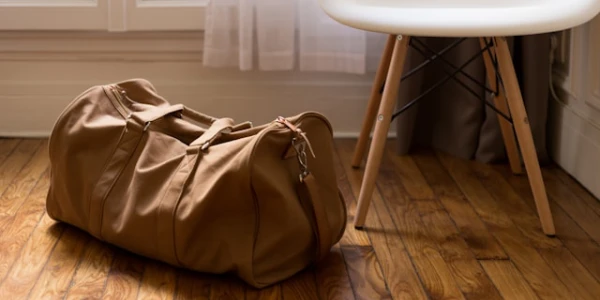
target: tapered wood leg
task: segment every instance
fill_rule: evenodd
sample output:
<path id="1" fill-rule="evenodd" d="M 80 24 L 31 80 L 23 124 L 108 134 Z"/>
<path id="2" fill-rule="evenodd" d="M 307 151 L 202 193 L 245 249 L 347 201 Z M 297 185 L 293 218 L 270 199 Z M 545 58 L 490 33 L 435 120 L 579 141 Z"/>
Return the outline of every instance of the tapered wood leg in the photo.
<path id="1" fill-rule="evenodd" d="M 507 120 L 503 118 L 500 114 L 497 114 L 505 147 L 512 172 L 516 174 L 522 174 L 523 172 L 521 164 L 521 160 L 519 154 L 512 124 Z M 490 89 L 498 91 L 493 99 L 495 107 L 500 111 L 506 115 L 510 115 L 506 100 L 505 94 L 503 90 L 497 88 L 496 73 L 490 54 L 495 55 L 493 47 L 489 52 L 483 52 L 483 57 Z M 481 49 L 485 47 L 487 43 L 485 42 L 484 38 L 480 38 Z"/>
<path id="2" fill-rule="evenodd" d="M 527 173 L 543 231 L 547 235 L 555 235 L 555 229 L 541 172 L 533 139 L 525 108 L 508 45 L 506 39 L 502 37 L 496 37 L 494 40 L 500 73 L 506 93 L 508 105 L 511 113 L 515 130 Z"/>
<path id="3" fill-rule="evenodd" d="M 385 81 L 388 71 L 396 38 L 396 35 L 388 35 L 387 41 L 381 58 L 372 88 L 366 112 L 361 129 L 358 141 L 355 148 L 351 166 L 355 168 L 359 168 L 362 162 L 376 115 L 382 98 L 381 88 Z"/>
<path id="4" fill-rule="evenodd" d="M 386 78 L 386 82 L 382 98 L 382 102 L 378 110 L 373 137 L 373 141 L 369 150 L 367 162 L 359 196 L 357 211 L 354 226 L 358 228 L 363 227 L 371 200 L 385 145 L 391 121 L 393 110 L 397 101 L 398 88 L 401 80 L 410 37 L 406 36 L 398 36 L 394 42 L 394 46 L 388 73 Z"/>

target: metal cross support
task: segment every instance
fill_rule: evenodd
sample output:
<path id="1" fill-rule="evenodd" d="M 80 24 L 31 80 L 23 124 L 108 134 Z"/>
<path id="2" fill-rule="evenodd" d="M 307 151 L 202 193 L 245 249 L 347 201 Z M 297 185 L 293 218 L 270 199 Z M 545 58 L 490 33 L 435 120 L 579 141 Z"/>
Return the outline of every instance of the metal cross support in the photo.
<path id="1" fill-rule="evenodd" d="M 439 60 L 452 69 L 451 71 L 444 68 L 444 72 L 448 75 L 434 84 L 420 95 L 410 101 L 397 111 L 392 114 L 392 120 L 411 107 L 428 94 L 440 87 L 449 81 L 453 80 L 458 83 L 468 91 L 512 124 L 512 118 L 496 108 L 495 105 L 486 100 L 485 93 L 482 98 L 478 93 L 456 76 L 460 74 L 493 95 L 496 95 L 499 91 L 490 89 L 485 83 L 475 78 L 462 70 L 467 66 L 483 54 L 487 52 L 492 61 L 496 76 L 496 87 L 499 88 L 501 83 L 501 79 L 498 72 L 497 59 L 490 49 L 494 46 L 491 39 L 485 39 L 485 46 L 465 62 L 458 67 L 443 57 L 443 55 L 463 42 L 467 38 L 459 38 L 438 52 L 432 49 L 416 37 L 412 37 L 409 42 L 409 46 L 428 59 L 426 60 L 402 76 L 401 81 L 405 80 L 423 69 L 434 61 Z M 385 85 L 385 81 L 380 90 L 382 94 Z"/>

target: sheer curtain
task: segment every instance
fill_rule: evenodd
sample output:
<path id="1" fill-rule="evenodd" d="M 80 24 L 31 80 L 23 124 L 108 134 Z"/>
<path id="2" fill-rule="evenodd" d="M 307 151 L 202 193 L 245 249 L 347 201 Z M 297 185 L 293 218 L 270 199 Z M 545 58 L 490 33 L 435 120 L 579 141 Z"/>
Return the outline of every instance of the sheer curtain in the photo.
<path id="1" fill-rule="evenodd" d="M 243 70 L 261 70 L 265 71 L 286 70 L 337 72 L 359 74 L 375 70 L 385 39 L 385 35 L 365 32 L 338 23 L 325 14 L 315 0 L 211 0 L 207 8 L 203 61 L 204 65 L 210 67 L 234 67 Z"/>

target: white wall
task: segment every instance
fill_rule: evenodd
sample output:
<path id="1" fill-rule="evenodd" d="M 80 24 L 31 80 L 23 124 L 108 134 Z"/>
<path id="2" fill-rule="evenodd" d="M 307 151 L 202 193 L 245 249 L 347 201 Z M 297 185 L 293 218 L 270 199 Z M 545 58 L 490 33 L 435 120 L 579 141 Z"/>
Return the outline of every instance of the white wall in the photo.
<path id="1" fill-rule="evenodd" d="M 362 75 L 285 72 L 242 72 L 234 70 L 205 69 L 201 66 L 202 33 L 197 32 L 141 33 L 29 32 L 0 32 L 0 136 L 47 136 L 61 111 L 76 95 L 91 86 L 136 77 L 146 78 L 154 84 L 160 93 L 173 103 L 183 103 L 202 112 L 217 116 L 228 116 L 237 121 L 251 120 L 256 124 L 269 122 L 280 115 L 287 116 L 310 110 L 322 112 L 330 119 L 338 136 L 356 136 L 360 127 L 364 110 L 368 99 L 373 74 Z"/>
<path id="2" fill-rule="evenodd" d="M 554 80 L 557 87 L 559 99 L 553 99 L 550 106 L 551 116 L 549 122 L 552 143 L 550 147 L 552 157 L 558 164 L 579 181 L 597 197 L 600 197 L 600 41 L 600 16 L 590 23 L 572 30 L 566 61 L 556 64 Z"/>

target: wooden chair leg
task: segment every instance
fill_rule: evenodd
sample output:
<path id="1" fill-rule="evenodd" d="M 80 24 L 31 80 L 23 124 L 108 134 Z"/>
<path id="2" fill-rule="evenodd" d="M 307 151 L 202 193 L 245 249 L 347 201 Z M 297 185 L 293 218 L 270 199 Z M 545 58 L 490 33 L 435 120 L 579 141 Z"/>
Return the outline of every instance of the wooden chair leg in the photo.
<path id="1" fill-rule="evenodd" d="M 360 191 L 356 216 L 354 223 L 355 227 L 359 228 L 363 226 L 371 200 L 385 145 L 388 131 L 390 127 L 393 110 L 397 101 L 398 88 L 401 80 L 410 37 L 406 36 L 398 36 L 395 40 L 389 68 L 383 93 L 382 102 L 378 110 L 373 139 L 369 152 L 365 171 Z"/>
<path id="2" fill-rule="evenodd" d="M 542 228 L 545 234 L 551 236 L 555 234 L 555 229 L 541 172 L 533 139 L 525 108 L 507 41 L 505 37 L 495 37 L 494 41 L 500 74 L 506 93 L 508 105 L 511 113 L 516 134 L 536 205 Z"/>
<path id="3" fill-rule="evenodd" d="M 351 166 L 355 168 L 359 168 L 362 162 L 364 155 L 375 119 L 378 108 L 379 108 L 382 96 L 381 88 L 385 81 L 388 71 L 396 38 L 396 35 L 389 35 L 381 58 L 372 88 L 366 112 L 361 129 L 358 141 L 355 148 Z"/>
<path id="4" fill-rule="evenodd" d="M 520 157 L 515 139 L 513 127 L 511 123 L 499 114 L 497 114 L 505 147 L 511 169 L 514 174 L 523 174 Z M 483 52 L 483 58 L 487 74 L 489 85 L 492 90 L 498 91 L 496 95 L 494 95 L 493 101 L 497 109 L 506 115 L 510 115 L 506 100 L 505 94 L 503 90 L 497 88 L 496 73 L 490 54 L 495 55 L 493 47 L 489 52 Z M 484 38 L 479 38 L 481 48 L 484 48 L 487 44 Z"/>

